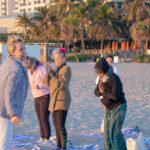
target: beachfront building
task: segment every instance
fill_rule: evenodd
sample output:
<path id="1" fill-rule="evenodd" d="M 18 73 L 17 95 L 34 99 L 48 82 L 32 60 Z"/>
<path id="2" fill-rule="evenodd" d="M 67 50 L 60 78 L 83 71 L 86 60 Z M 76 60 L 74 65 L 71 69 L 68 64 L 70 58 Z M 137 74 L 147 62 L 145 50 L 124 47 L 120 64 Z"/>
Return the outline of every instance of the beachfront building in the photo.
<path id="1" fill-rule="evenodd" d="M 43 7 L 44 6 L 52 0 L 14 0 L 15 2 L 14 13 L 22 13 L 26 12 L 27 13 L 36 12 L 39 7 Z"/>
<path id="2" fill-rule="evenodd" d="M 128 13 L 126 12 L 128 11 L 124 10 L 123 6 L 124 0 L 104 0 L 104 3 L 111 3 L 109 4 L 113 7 L 111 8 L 116 8 L 117 9 L 117 13 L 118 12 L 125 15 Z M 150 6 L 150 0 L 145 0 L 145 4 L 148 6 Z"/>
<path id="3" fill-rule="evenodd" d="M 52 0 L 0 0 L 0 16 L 4 16 L 9 15 L 15 13 L 21 13 L 25 12 L 27 13 L 34 12 L 36 11 L 38 7 L 40 7 L 44 6 Z"/>
<path id="4" fill-rule="evenodd" d="M 10 14 L 12 15 L 2 16 L 0 18 L 0 33 L 12 33 L 13 31 L 13 33 L 17 32 L 18 33 L 22 33 L 23 31 L 23 29 L 21 27 L 17 26 L 17 19 L 16 19 L 19 14 Z"/>
<path id="5" fill-rule="evenodd" d="M 0 16 L 3 16 L 8 15 L 13 13 L 14 9 L 14 0 L 0 0 Z"/>

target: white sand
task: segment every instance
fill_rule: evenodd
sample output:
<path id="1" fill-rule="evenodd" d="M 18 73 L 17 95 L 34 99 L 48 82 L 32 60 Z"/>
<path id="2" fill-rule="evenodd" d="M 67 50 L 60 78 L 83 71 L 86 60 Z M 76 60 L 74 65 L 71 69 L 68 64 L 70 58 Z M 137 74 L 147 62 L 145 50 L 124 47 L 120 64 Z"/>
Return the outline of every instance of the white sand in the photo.
<path id="1" fill-rule="evenodd" d="M 72 78 L 70 87 L 72 96 L 72 102 L 70 110 L 68 115 L 67 122 L 67 127 L 69 140 L 76 144 L 81 145 L 90 144 L 94 144 L 95 140 L 88 139 L 82 138 L 78 139 L 78 134 L 85 131 L 89 131 L 98 130 L 100 127 L 104 112 L 103 108 L 98 98 L 94 97 L 93 91 L 95 87 L 95 82 L 96 76 L 93 71 L 94 63 L 69 63 L 72 69 Z M 120 72 L 120 76 L 124 86 L 124 90 L 128 105 L 127 115 L 125 120 L 124 127 L 132 127 L 136 125 L 138 126 L 145 136 L 150 136 L 150 64 L 143 64 L 125 63 L 123 64 L 115 64 L 115 66 L 119 68 Z M 37 119 L 34 111 L 34 107 L 32 98 L 30 90 L 27 98 L 25 106 L 23 124 L 17 125 L 15 129 L 15 133 L 22 134 L 27 134 L 34 137 L 38 139 L 39 137 L 39 128 Z M 52 131 L 52 135 L 56 134 L 55 133 L 52 121 L 51 119 Z"/>

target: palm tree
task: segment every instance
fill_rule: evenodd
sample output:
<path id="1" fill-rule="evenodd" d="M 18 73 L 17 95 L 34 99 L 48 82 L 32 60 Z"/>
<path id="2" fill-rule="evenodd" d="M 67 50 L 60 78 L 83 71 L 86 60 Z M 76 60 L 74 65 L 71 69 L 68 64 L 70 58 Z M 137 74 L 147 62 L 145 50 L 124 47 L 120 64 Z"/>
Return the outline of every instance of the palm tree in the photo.
<path id="1" fill-rule="evenodd" d="M 142 51 L 144 49 L 144 45 L 143 41 L 150 40 L 150 33 L 149 35 L 150 31 L 150 18 L 147 19 L 143 21 L 138 22 L 133 24 L 130 29 L 132 39 L 138 43 L 139 43 L 139 46 Z M 142 52 L 143 54 L 143 51 Z"/>
<path id="2" fill-rule="evenodd" d="M 128 20 L 132 22 L 132 23 L 140 21 L 142 21 L 148 17 L 148 12 L 145 4 L 145 0 L 125 0 L 124 5 L 124 7 L 128 9 L 129 11 Z"/>
<path id="3" fill-rule="evenodd" d="M 36 42 L 34 41 L 38 42 L 41 42 L 42 40 L 40 34 L 41 30 L 40 32 L 41 29 L 36 25 L 38 24 L 32 23 L 32 25 L 31 25 L 29 30 L 28 31 L 29 38 L 31 42 Z"/>
<path id="4" fill-rule="evenodd" d="M 85 44 L 84 40 L 86 35 L 86 31 L 85 29 L 88 23 L 87 16 L 87 5 L 86 7 L 85 3 L 81 2 L 79 4 L 74 7 L 73 11 L 71 11 L 72 15 L 74 15 L 76 20 L 78 20 L 79 26 L 78 31 L 81 39 L 82 45 L 82 52 L 84 55 L 85 51 Z"/>
<path id="5" fill-rule="evenodd" d="M 109 38 L 107 39 L 114 37 L 118 38 L 117 37 L 117 32 L 119 32 L 119 28 L 117 24 L 118 21 L 117 18 L 114 18 L 115 14 L 114 16 L 113 9 L 111 7 L 106 4 L 102 5 L 98 5 L 95 9 L 95 10 L 94 14 L 95 18 L 93 18 L 93 22 L 92 25 L 94 26 L 97 37 L 97 39 L 101 40 L 101 55 L 103 52 L 103 42 L 104 38 Z"/>
<path id="6" fill-rule="evenodd" d="M 32 19 L 33 21 L 37 23 L 37 25 L 40 29 L 40 36 L 42 36 L 44 40 L 45 44 L 49 39 L 50 35 L 49 34 L 51 28 L 55 26 L 56 20 L 56 15 L 54 11 L 53 10 L 53 9 L 48 8 L 45 6 L 46 7 L 42 7 L 38 8 L 38 12 L 34 13 L 34 15 Z"/>
<path id="7" fill-rule="evenodd" d="M 80 21 L 76 20 L 75 16 L 69 15 L 71 16 L 69 16 L 64 19 L 64 25 L 63 30 L 64 28 L 63 32 L 64 31 L 65 42 L 67 46 L 68 51 L 69 53 L 69 47 L 70 43 L 73 43 L 73 49 L 75 53 L 75 57 L 77 62 L 79 62 L 79 61 L 76 55 L 75 46 L 75 42 L 74 44 L 76 34 L 78 30 L 79 24 L 79 22 Z"/>
<path id="8" fill-rule="evenodd" d="M 21 14 L 23 15 L 18 15 L 17 18 L 18 22 L 17 20 L 17 26 L 21 26 L 19 27 L 23 28 L 24 35 L 24 39 L 26 42 L 27 38 L 27 31 L 31 23 L 31 19 L 30 16 L 25 13 Z"/>

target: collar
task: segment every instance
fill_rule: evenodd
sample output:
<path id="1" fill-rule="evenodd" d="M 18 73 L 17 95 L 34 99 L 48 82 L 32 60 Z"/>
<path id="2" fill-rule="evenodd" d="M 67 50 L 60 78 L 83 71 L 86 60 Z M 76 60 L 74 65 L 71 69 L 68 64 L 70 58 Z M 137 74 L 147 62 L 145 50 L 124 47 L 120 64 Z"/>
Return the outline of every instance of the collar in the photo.
<path id="1" fill-rule="evenodd" d="M 16 61 L 21 64 L 24 62 L 22 61 L 18 58 L 14 56 L 9 56 L 8 59 L 11 59 Z"/>
<path id="2" fill-rule="evenodd" d="M 112 75 L 113 75 L 114 71 L 112 66 L 111 65 L 109 69 L 102 79 L 99 79 L 103 82 L 101 83 L 106 83 Z"/>

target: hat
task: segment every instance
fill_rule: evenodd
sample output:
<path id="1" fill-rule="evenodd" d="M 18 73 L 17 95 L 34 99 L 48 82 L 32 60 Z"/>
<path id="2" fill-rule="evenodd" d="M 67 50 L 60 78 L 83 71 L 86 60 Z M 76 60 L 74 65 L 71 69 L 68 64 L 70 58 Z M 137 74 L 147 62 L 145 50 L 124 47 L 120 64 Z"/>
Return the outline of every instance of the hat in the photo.
<path id="1" fill-rule="evenodd" d="M 102 73 L 106 74 L 110 67 L 108 63 L 105 58 L 103 58 L 99 59 L 99 60 L 95 65 L 94 70 L 96 74 L 101 73 Z"/>
<path id="2" fill-rule="evenodd" d="M 64 53 L 66 53 L 66 49 L 64 48 L 59 48 L 60 51 Z"/>
<path id="3" fill-rule="evenodd" d="M 64 48 L 59 48 L 59 51 L 62 53 L 63 57 L 66 57 L 66 49 Z"/>

